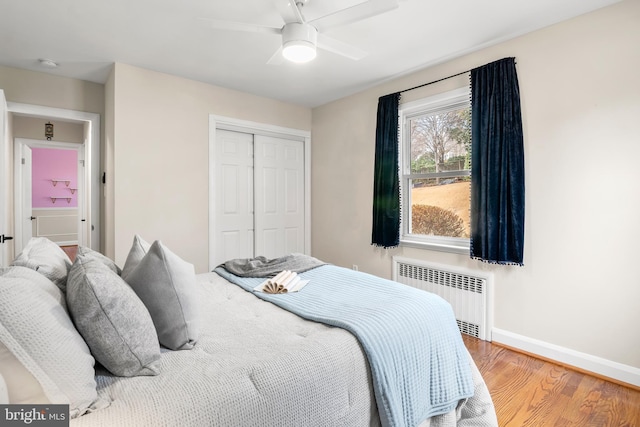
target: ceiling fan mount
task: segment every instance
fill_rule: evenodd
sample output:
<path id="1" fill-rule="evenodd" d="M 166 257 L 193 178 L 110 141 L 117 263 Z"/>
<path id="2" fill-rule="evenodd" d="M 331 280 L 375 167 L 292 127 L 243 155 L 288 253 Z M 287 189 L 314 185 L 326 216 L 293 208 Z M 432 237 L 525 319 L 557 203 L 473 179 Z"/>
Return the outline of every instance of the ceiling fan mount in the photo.
<path id="1" fill-rule="evenodd" d="M 272 64 L 278 64 L 284 58 L 294 62 L 306 62 L 315 58 L 317 48 L 323 49 L 354 60 L 362 59 L 367 53 L 356 47 L 325 35 L 324 31 L 333 27 L 346 25 L 377 15 L 387 12 L 398 7 L 398 0 L 369 0 L 309 21 L 306 20 L 302 13 L 302 8 L 310 0 L 296 0 L 287 4 L 287 0 L 275 0 L 284 22 L 283 26 L 279 28 L 243 23 L 209 19 L 212 28 L 223 30 L 270 33 L 282 35 L 282 45 L 267 63 Z"/>

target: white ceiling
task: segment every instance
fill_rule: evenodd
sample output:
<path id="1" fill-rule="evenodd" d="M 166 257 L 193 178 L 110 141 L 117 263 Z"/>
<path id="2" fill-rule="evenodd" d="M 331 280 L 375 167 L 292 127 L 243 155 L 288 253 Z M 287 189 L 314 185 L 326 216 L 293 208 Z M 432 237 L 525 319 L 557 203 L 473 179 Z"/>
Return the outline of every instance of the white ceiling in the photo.
<path id="1" fill-rule="evenodd" d="M 275 3 L 285 0 L 0 0 L 0 65 L 40 71 L 102 83 L 106 80 L 111 64 L 119 62 L 310 107 L 318 106 L 399 76 L 573 17 L 615 3 L 620 0 L 400 0 L 398 9 L 345 26 L 326 30 L 326 35 L 369 52 L 363 60 L 355 61 L 319 49 L 317 59 L 307 64 L 283 63 L 279 65 L 265 64 L 282 43 L 279 36 L 270 34 L 234 32 L 213 29 L 205 18 L 279 27 L 284 24 Z M 310 0 L 303 9 L 307 20 L 359 3 L 364 0 Z M 60 64 L 55 70 L 43 69 L 38 62 L 38 58 L 49 58 Z"/>

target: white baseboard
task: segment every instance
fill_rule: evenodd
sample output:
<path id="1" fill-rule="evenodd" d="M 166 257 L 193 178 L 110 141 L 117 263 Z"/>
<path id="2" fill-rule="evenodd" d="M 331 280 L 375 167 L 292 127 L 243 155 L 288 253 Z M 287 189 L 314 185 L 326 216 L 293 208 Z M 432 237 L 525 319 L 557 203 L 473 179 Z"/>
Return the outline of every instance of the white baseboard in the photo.
<path id="1" fill-rule="evenodd" d="M 640 387 L 640 369 L 602 358 L 545 342 L 496 328 L 492 328 L 492 341 L 498 343 L 552 360 L 606 377 L 610 378 L 639 387 Z"/>

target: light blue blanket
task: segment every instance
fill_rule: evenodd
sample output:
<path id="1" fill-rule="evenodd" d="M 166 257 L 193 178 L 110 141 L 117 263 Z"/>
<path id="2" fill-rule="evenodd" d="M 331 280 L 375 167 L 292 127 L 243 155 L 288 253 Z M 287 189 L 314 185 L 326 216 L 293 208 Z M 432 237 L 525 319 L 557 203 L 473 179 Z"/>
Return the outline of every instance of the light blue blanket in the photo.
<path id="1" fill-rule="evenodd" d="M 307 319 L 346 329 L 356 336 L 364 349 L 370 365 L 376 401 L 383 426 L 414 427 L 429 417 L 445 413 L 455 408 L 459 400 L 472 396 L 474 389 L 468 353 L 465 348 L 450 305 L 436 295 L 371 275 L 331 265 L 324 265 L 300 274 L 300 278 L 311 280 L 300 292 L 285 294 L 269 294 L 254 292 L 256 296 Z M 265 278 L 240 278 L 219 267 L 215 272 L 251 293 Z"/>

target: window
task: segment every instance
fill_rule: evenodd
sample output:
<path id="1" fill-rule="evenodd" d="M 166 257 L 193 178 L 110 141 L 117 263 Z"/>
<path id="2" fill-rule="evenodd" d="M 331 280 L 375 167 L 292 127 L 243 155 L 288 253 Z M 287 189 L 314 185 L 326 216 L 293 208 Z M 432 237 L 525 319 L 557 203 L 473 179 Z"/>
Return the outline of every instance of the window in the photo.
<path id="1" fill-rule="evenodd" d="M 402 200 L 401 244 L 451 252 L 469 253 L 470 221 L 470 164 L 471 150 L 470 123 L 471 117 L 469 88 L 464 88 L 413 102 L 400 105 L 399 112 L 401 140 L 400 147 L 400 181 Z"/>

